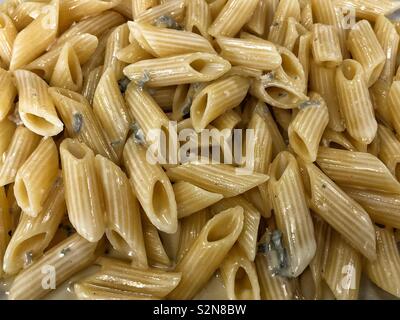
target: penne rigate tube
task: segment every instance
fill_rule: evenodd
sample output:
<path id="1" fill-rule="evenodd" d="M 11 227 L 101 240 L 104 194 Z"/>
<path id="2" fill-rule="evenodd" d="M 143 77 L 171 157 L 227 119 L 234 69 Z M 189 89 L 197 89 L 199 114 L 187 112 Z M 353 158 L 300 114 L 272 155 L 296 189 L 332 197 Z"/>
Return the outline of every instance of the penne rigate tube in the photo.
<path id="1" fill-rule="evenodd" d="M 65 139 L 60 146 L 60 151 L 65 187 L 65 197 L 70 221 L 80 235 L 84 238 L 91 242 L 98 242 L 102 237 L 105 230 L 103 196 L 99 178 L 96 172 L 95 161 L 95 156 L 92 150 L 84 144 L 72 139 Z"/>
<path id="2" fill-rule="evenodd" d="M 20 207 L 26 214 L 34 217 L 37 216 L 42 209 L 42 206 L 46 199 L 58 174 L 58 164 L 59 160 L 57 147 L 52 138 L 43 138 L 38 146 L 18 171 L 16 177 L 14 185 L 14 192 L 17 202 Z"/>
<path id="3" fill-rule="evenodd" d="M 39 214 L 35 217 L 30 216 L 23 212 L 17 227 L 7 248 L 4 260 L 4 269 L 7 274 L 16 274 L 20 269 L 29 267 L 31 263 L 36 261 L 43 253 L 50 243 L 55 234 L 66 211 L 64 192 L 64 184 L 60 175 L 53 185 L 49 195 L 43 205 L 43 207 Z"/>
<path id="4" fill-rule="evenodd" d="M 215 80 L 230 70 L 231 66 L 229 62 L 222 58 L 214 54 L 206 53 L 193 53 L 170 57 L 139 61 L 124 68 L 124 74 L 130 79 L 143 86 L 145 84 L 151 87 L 158 87 L 200 82 L 207 82 Z"/>
<path id="5" fill-rule="evenodd" d="M 208 2 L 205 0 L 195 0 L 186 2 L 186 12 L 185 21 L 184 26 L 185 24 L 185 30 L 201 34 L 204 38 L 209 39 L 211 38 L 208 33 L 208 29 L 212 21 L 211 12 Z"/>
<path id="6" fill-rule="evenodd" d="M 287 264 L 281 271 L 283 275 L 290 277 L 296 277 L 302 273 L 308 265 L 314 256 L 316 249 L 316 244 L 313 226 L 309 209 L 307 205 L 305 194 L 298 164 L 294 156 L 288 152 L 279 153 L 273 162 L 270 168 L 269 192 L 271 197 L 278 229 L 282 232 L 284 244 L 287 251 Z"/>
<path id="7" fill-rule="evenodd" d="M 105 219 L 106 235 L 113 247 L 118 251 L 123 253 L 132 259 L 132 263 L 138 267 L 145 268 L 148 266 L 144 241 L 138 201 L 133 193 L 130 182 L 124 172 L 116 165 L 111 161 L 103 156 L 97 155 L 95 161 L 97 173 L 100 178 L 101 187 L 103 191 L 105 208 Z"/>
<path id="8" fill-rule="evenodd" d="M 204 285 L 218 268 L 236 241 L 242 230 L 243 226 L 243 209 L 239 206 L 222 212 L 217 215 L 208 222 L 203 228 L 198 237 L 182 260 L 177 264 L 175 271 L 182 273 L 182 277 L 180 282 L 176 288 L 168 295 L 168 299 L 177 300 L 191 299 Z"/>
<path id="9" fill-rule="evenodd" d="M 14 105 L 14 102 L 17 92 L 16 88 L 13 82 L 11 74 L 5 70 L 0 68 L 0 86 L 2 89 L 0 92 L 0 121 L 3 121 L 7 116 Z"/>
<path id="10" fill-rule="evenodd" d="M 177 206 L 173 189 L 171 183 L 162 168 L 157 164 L 149 163 L 146 150 L 134 137 L 128 139 L 123 152 L 123 159 L 133 185 L 134 186 L 136 195 L 151 223 L 159 230 L 168 233 L 175 233 L 178 227 Z"/>
<path id="11" fill-rule="evenodd" d="M 348 36 L 348 46 L 353 58 L 361 64 L 364 70 L 366 83 L 368 87 L 372 86 L 377 80 L 384 66 L 386 59 L 385 55 L 381 46 L 369 22 L 363 19 L 353 26 Z"/>
<path id="12" fill-rule="evenodd" d="M 35 74 L 29 71 L 21 70 L 16 70 L 14 74 L 18 90 L 19 100 L 19 114 L 24 125 L 29 129 L 39 135 L 46 136 L 54 136 L 60 133 L 63 129 L 63 124 L 58 117 L 54 104 L 48 92 L 48 86 L 45 81 Z"/>
<path id="13" fill-rule="evenodd" d="M 365 77 L 365 73 L 360 63 L 354 60 L 347 59 L 343 63 L 337 70 L 336 75 L 336 82 L 337 92 L 341 113 L 344 119 L 348 133 L 358 142 L 366 144 L 371 144 L 377 133 L 377 124 Z"/>
<path id="14" fill-rule="evenodd" d="M 1 222 L 0 234 L 0 277 L 3 277 L 4 270 L 6 272 L 5 268 L 3 267 L 4 261 L 4 256 L 10 240 L 10 236 L 9 233 L 12 229 L 12 223 L 11 216 L 9 210 L 11 209 L 9 206 L 8 200 L 6 196 L 5 189 L 4 187 L 0 187 L 0 224 Z"/>
<path id="15" fill-rule="evenodd" d="M 17 35 L 17 31 L 12 20 L 7 14 L 0 12 L 0 57 L 8 67 L 11 60 L 12 55 L 12 51 L 15 39 Z"/>
<path id="16" fill-rule="evenodd" d="M 335 27 L 334 26 L 319 24 L 313 24 L 312 35 L 312 50 L 313 56 L 315 63 L 319 64 L 323 67 L 331 68 L 335 68 L 336 66 L 340 65 L 343 59 L 338 35 Z"/>
<path id="17" fill-rule="evenodd" d="M 10 289 L 9 295 L 9 299 L 14 300 L 31 300 L 38 299 L 53 291 L 52 287 L 56 287 L 71 277 L 71 276 L 92 264 L 98 255 L 102 244 L 97 242 L 93 243 L 89 242 L 77 234 L 75 234 L 60 243 L 48 251 L 39 259 L 29 267 L 20 273 L 15 279 Z M 47 282 L 43 287 L 43 270 L 48 274 L 52 272 L 56 274 L 54 286 Z"/>
<path id="18" fill-rule="evenodd" d="M 348 241 L 350 245 L 361 253 L 367 258 L 371 260 L 376 259 L 376 246 L 375 235 L 373 229 L 373 225 L 367 212 L 355 201 L 351 198 L 343 191 L 316 166 L 310 163 L 299 161 L 304 185 L 308 202 L 310 208 Z"/>
<path id="19" fill-rule="evenodd" d="M 220 55 L 234 66 L 243 66 L 259 70 L 268 71 L 278 68 L 282 64 L 282 59 L 278 51 L 273 43 L 266 41 L 261 41 L 249 39 L 242 39 L 223 37 L 222 36 L 215 38 L 221 50 Z"/>

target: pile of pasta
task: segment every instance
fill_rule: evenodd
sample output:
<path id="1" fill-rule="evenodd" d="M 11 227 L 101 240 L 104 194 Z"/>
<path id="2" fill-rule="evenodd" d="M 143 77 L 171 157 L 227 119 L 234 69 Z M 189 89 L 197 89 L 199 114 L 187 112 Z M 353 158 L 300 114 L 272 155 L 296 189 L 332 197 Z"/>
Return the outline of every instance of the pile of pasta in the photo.
<path id="1" fill-rule="evenodd" d="M 7 0 L 0 9 L 0 278 L 13 280 L 7 296 L 11 299 L 40 299 L 89 266 L 97 266 L 93 272 L 74 281 L 73 289 L 78 299 L 195 299 L 217 273 L 227 299 L 358 299 L 362 274 L 391 295 L 400 297 L 400 257 L 397 243 L 400 238 L 400 99 L 399 40 L 400 24 L 388 18 L 400 5 L 389 0 L 71 0 L 36 1 Z M 170 121 L 177 121 L 177 130 L 194 129 L 196 140 L 204 130 L 253 130 L 253 171 L 238 173 L 244 162 L 230 164 L 198 161 L 169 164 L 150 163 L 147 157 L 151 130 L 158 129 L 168 133 Z M 345 10 L 356 15 L 352 24 L 343 16 Z M 43 280 L 55 273 L 54 286 Z M 201 148 L 213 147 L 208 140 Z"/>

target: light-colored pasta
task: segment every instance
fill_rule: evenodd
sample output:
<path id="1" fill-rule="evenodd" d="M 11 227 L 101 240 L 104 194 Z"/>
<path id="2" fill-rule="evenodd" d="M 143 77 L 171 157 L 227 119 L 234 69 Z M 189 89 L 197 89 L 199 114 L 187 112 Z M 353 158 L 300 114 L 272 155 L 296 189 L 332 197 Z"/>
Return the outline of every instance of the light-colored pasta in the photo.
<path id="1" fill-rule="evenodd" d="M 335 5 L 338 7 L 350 8 L 355 10 L 357 17 L 374 21 L 379 15 L 389 15 L 394 12 L 400 8 L 400 4 L 396 3 L 396 1 L 386 0 L 379 1 L 373 0 L 335 0 Z"/>
<path id="2" fill-rule="evenodd" d="M 69 219 L 71 223 L 80 235 L 91 242 L 96 242 L 101 239 L 105 231 L 104 218 L 104 211 L 103 196 L 99 179 L 96 172 L 95 161 L 95 157 L 93 151 L 84 144 L 72 139 L 65 139 L 60 146 L 60 153 L 63 172 L 63 177 L 65 185 L 65 195 Z"/>
<path id="3" fill-rule="evenodd" d="M 233 197 L 243 193 L 267 181 L 269 177 L 266 175 L 257 173 L 249 174 L 237 174 L 236 168 L 232 166 L 223 164 L 204 164 L 200 162 L 195 162 L 182 165 L 175 168 L 169 168 L 167 171 L 168 177 L 173 181 L 181 180 L 186 181 L 211 192 L 223 194 L 226 197 Z"/>
<path id="4" fill-rule="evenodd" d="M 12 108 L 14 104 L 14 102 L 17 92 L 13 82 L 11 74 L 5 70 L 0 68 L 0 86 L 2 89 L 0 92 L 0 121 L 3 121 L 7 116 Z"/>
<path id="5" fill-rule="evenodd" d="M 139 268 L 147 268 L 147 259 L 143 235 L 139 206 L 138 202 L 134 194 L 129 181 L 124 172 L 115 164 L 103 156 L 97 155 L 95 159 L 96 170 L 103 190 L 105 209 L 105 229 L 106 235 L 113 247 L 118 251 L 126 255 L 132 260 L 132 264 Z"/>
<path id="6" fill-rule="evenodd" d="M 112 68 L 108 68 L 103 74 L 96 89 L 93 99 L 93 111 L 103 129 L 108 140 L 118 156 L 122 155 L 123 146 L 127 137 L 131 122 L 125 102 L 120 90 L 114 70 Z"/>
<path id="7" fill-rule="evenodd" d="M 154 266 L 163 267 L 171 267 L 171 260 L 168 255 L 161 240 L 159 233 L 155 226 L 154 226 L 145 215 L 142 216 L 143 229 L 143 233 L 146 251 L 148 260 L 150 265 Z"/>
<path id="8" fill-rule="evenodd" d="M 29 71 L 19 70 L 14 72 L 19 98 L 19 114 L 24 125 L 29 129 L 39 135 L 46 136 L 54 136 L 60 133 L 63 129 L 63 124 L 58 117 L 54 104 L 48 92 L 48 86 L 45 81 L 35 74 Z"/>
<path id="9" fill-rule="evenodd" d="M 4 269 L 7 274 L 16 274 L 23 268 L 29 267 L 31 263 L 36 261 L 42 255 L 44 250 L 48 247 L 55 234 L 62 219 L 66 211 L 64 192 L 64 184 L 60 175 L 57 180 L 53 185 L 48 197 L 47 197 L 39 214 L 35 218 L 23 212 L 21 215 L 20 220 L 16 229 L 13 233 L 11 240 L 7 248 L 4 259 Z"/>
<path id="10" fill-rule="evenodd" d="M 154 87 L 177 85 L 186 83 L 207 82 L 215 80 L 230 70 L 231 66 L 229 62 L 216 55 L 207 53 L 193 53 L 178 56 L 162 58 L 147 60 L 143 60 L 125 67 L 124 74 L 131 80 L 138 82 L 145 82 L 149 87 L 156 86 Z"/>
<path id="11" fill-rule="evenodd" d="M 309 93 L 310 99 L 310 105 L 300 110 L 291 123 L 288 130 L 289 140 L 290 145 L 293 149 L 303 160 L 313 162 L 317 159 L 318 148 L 323 134 L 329 121 L 329 114 L 324 100 L 319 94 L 311 92 Z"/>
<path id="12" fill-rule="evenodd" d="M 384 290 L 397 297 L 400 297 L 400 256 L 397 244 L 395 240 L 393 229 L 388 228 L 384 229 L 377 227 L 375 227 L 377 246 L 377 259 L 374 261 L 370 261 L 366 262 L 365 271 L 371 281 Z"/>
<path id="13" fill-rule="evenodd" d="M 152 55 L 142 48 L 135 39 L 134 39 L 132 43 L 131 43 L 127 46 L 119 50 L 116 54 L 116 55 L 118 59 L 119 60 L 128 64 L 132 64 L 141 60 L 148 59 L 152 58 Z"/>
<path id="14" fill-rule="evenodd" d="M 243 66 L 260 70 L 269 71 L 278 68 L 282 63 L 282 59 L 274 44 L 267 41 L 261 41 L 249 39 L 241 39 L 222 37 L 223 36 L 215 38 L 221 50 L 219 54 L 233 65 Z"/>
<path id="15" fill-rule="evenodd" d="M 167 17 L 167 26 L 169 21 L 169 16 L 173 20 L 180 21 L 183 19 L 185 7 L 185 0 L 170 0 L 152 8 L 146 10 L 139 14 L 135 19 L 136 22 L 153 24 L 158 22 L 161 25 L 163 22 L 163 18 Z"/>
<path id="16" fill-rule="evenodd" d="M 110 35 L 108 39 L 105 52 L 104 65 L 104 71 L 111 67 L 117 80 L 121 79 L 123 76 L 123 70 L 126 65 L 127 64 L 117 59 L 117 53 L 122 49 L 129 45 L 129 29 L 127 24 L 123 24 L 115 29 Z"/>
<path id="17" fill-rule="evenodd" d="M 67 43 L 64 46 L 59 56 L 52 75 L 51 77 L 50 84 L 51 86 L 63 88 L 74 91 L 79 92 L 82 88 L 83 82 L 83 78 L 82 71 L 79 59 L 74 50 L 67 41 Z"/>
<path id="18" fill-rule="evenodd" d="M 220 131 L 225 130 L 223 129 L 228 129 L 231 131 L 238 127 L 238 126 L 241 122 L 242 121 L 241 116 L 238 112 L 234 110 L 230 110 L 219 117 L 212 122 L 211 125 Z"/>
<path id="19" fill-rule="evenodd" d="M 90 72 L 84 81 L 83 85 L 82 94 L 85 99 L 90 103 L 88 104 L 93 104 L 93 99 L 98 85 L 103 74 L 103 66 L 99 66 L 90 71 Z"/>
<path id="20" fill-rule="evenodd" d="M 25 161 L 31 154 L 36 148 L 40 141 L 40 137 L 29 130 L 23 126 L 18 126 L 14 133 L 12 138 L 6 151 L 3 155 L 3 160 L 2 165 L 0 169 L 0 186 L 4 186 L 11 183 L 15 181 L 18 169 L 23 165 Z"/>
<path id="21" fill-rule="evenodd" d="M 335 131 L 329 128 L 327 128 L 322 136 L 321 145 L 325 147 L 332 148 L 343 149 L 351 151 L 356 151 L 356 149 L 343 133 Z"/>
<path id="22" fill-rule="evenodd" d="M 353 26 L 348 36 L 348 46 L 353 58 L 361 64 L 364 70 L 366 83 L 368 87 L 371 87 L 377 80 L 385 64 L 386 58 L 385 54 L 369 22 L 364 19 Z"/>
<path id="23" fill-rule="evenodd" d="M 223 195 L 215 193 L 209 192 L 194 185 L 190 183 L 182 181 L 179 181 L 173 185 L 173 188 L 177 205 L 178 214 L 178 218 L 183 218 L 202 210 L 210 206 L 219 201 L 223 198 Z"/>
<path id="24" fill-rule="evenodd" d="M 30 216 L 36 217 L 42 209 L 42 207 L 58 175 L 58 164 L 59 160 L 57 147 L 52 138 L 43 138 L 35 150 L 18 170 L 15 180 L 14 189 L 14 193 L 18 204 L 25 213 Z"/>
<path id="25" fill-rule="evenodd" d="M 208 33 L 208 29 L 212 21 L 211 12 L 210 8 L 206 0 L 194 0 L 186 2 L 185 30 L 193 32 L 200 34 L 205 38 L 209 40 L 211 38 Z"/>
<path id="26" fill-rule="evenodd" d="M 141 294 L 124 291 L 102 286 L 98 284 L 93 284 L 85 282 L 74 283 L 74 292 L 79 300 L 136 300 L 160 300 L 162 299 L 149 295 Z"/>
<path id="27" fill-rule="evenodd" d="M 382 126 L 384 125 L 379 125 L 378 130 L 379 137 L 380 147 L 378 155 L 381 160 L 383 161 L 386 166 L 397 179 L 400 177 L 400 142 L 389 128 Z"/>
<path id="28" fill-rule="evenodd" d="M 392 193 L 400 193 L 400 184 L 385 165 L 376 157 L 368 153 L 358 152 L 321 147 L 318 154 L 317 162 L 321 169 L 334 181 L 338 184 L 343 186 Z"/>
<path id="29" fill-rule="evenodd" d="M 179 239 L 179 243 L 178 250 L 176 256 L 177 256 L 176 260 L 177 264 L 185 255 L 189 250 L 199 235 L 201 231 L 207 222 L 209 218 L 209 213 L 207 209 L 205 209 L 198 212 L 180 220 L 181 222 L 181 227 Z"/>
<path id="30" fill-rule="evenodd" d="M 313 25 L 312 32 L 313 39 L 312 40 L 312 49 L 313 57 L 315 62 L 323 67 L 333 68 L 341 64 L 342 60 L 343 60 L 341 50 L 339 39 L 336 29 L 334 26 L 317 23 Z"/>
<path id="31" fill-rule="evenodd" d="M 336 82 L 336 69 L 332 68 L 326 68 L 319 66 L 314 62 L 312 60 L 310 67 L 310 89 L 315 92 L 321 95 L 327 105 L 329 114 L 329 128 L 335 131 L 340 132 L 345 131 L 345 125 L 340 112 L 338 96 Z"/>
<path id="32" fill-rule="evenodd" d="M 232 198 L 224 199 L 219 202 L 211 207 L 211 213 L 216 214 L 225 210 L 239 206 L 243 208 L 244 217 L 243 224 L 243 229 L 237 241 L 238 245 L 246 256 L 250 261 L 254 261 L 257 251 L 257 238 L 258 230 L 260 222 L 261 215 L 259 211 L 250 203 L 246 199 L 241 196 L 237 196 Z"/>
<path id="33" fill-rule="evenodd" d="M 360 252 L 366 257 L 371 260 L 376 259 L 376 247 L 375 236 L 373 230 L 373 225 L 366 211 L 343 191 L 317 167 L 313 164 L 300 161 L 300 166 L 304 185 L 310 208 L 325 220 L 328 224 L 345 238 L 349 243 L 353 247 Z"/>
<path id="34" fill-rule="evenodd" d="M 158 5 L 158 1 L 156 0 L 140 0 L 136 1 L 131 1 L 132 3 L 132 15 L 134 19 L 137 19 L 139 15 L 147 10 L 152 8 Z"/>
<path id="35" fill-rule="evenodd" d="M 344 61 L 342 65 L 337 69 L 336 80 L 337 94 L 341 112 L 345 122 L 348 133 L 357 141 L 361 143 L 368 144 L 372 142 L 376 135 L 377 131 L 377 122 L 375 118 L 372 104 L 368 90 L 365 75 L 361 64 L 354 60 L 349 59 Z"/>
<path id="36" fill-rule="evenodd" d="M 399 114 L 400 106 L 400 81 L 396 80 L 392 82 L 392 84 L 388 94 L 388 97 L 387 102 L 389 110 L 389 114 L 391 118 L 391 123 L 397 134 L 399 134 L 400 132 L 400 112 Z"/>
<path id="37" fill-rule="evenodd" d="M 173 103 L 174 95 L 177 87 L 175 86 L 170 86 L 172 87 L 167 87 L 153 88 L 149 90 L 149 92 L 158 105 L 166 112 L 167 111 L 171 111 Z"/>
<path id="38" fill-rule="evenodd" d="M 12 139 L 14 133 L 16 129 L 16 126 L 13 122 L 8 119 L 4 119 L 3 121 L 0 121 L 0 169 L 5 155 L 6 151 Z"/>
<path id="39" fill-rule="evenodd" d="M 0 13 L 0 57 L 8 67 L 9 66 L 11 59 L 13 46 L 15 39 L 17 35 L 17 31 L 12 21 L 8 15 L 4 13 Z"/>
<path id="40" fill-rule="evenodd" d="M 15 279 L 10 289 L 9 299 L 14 300 L 31 300 L 40 298 L 51 292 L 56 287 L 64 282 L 71 276 L 93 263 L 99 253 L 101 247 L 101 243 L 93 243 L 89 242 L 77 234 L 75 234 L 60 243 L 48 251 L 32 265 L 20 273 Z M 45 282 L 44 274 L 51 277 L 52 280 Z M 54 285 L 49 281 L 55 281 Z"/>
<path id="41" fill-rule="evenodd" d="M 380 192 L 366 190 L 362 190 L 351 188 L 344 187 L 343 190 L 348 195 L 360 204 L 368 213 L 372 220 L 377 223 L 382 224 L 389 227 L 398 228 L 400 227 L 400 214 L 397 209 L 400 202 L 400 195 Z"/>
<path id="42" fill-rule="evenodd" d="M 35 15 L 31 13 L 36 13 L 40 12 L 46 6 L 46 2 L 26 1 L 23 2 L 19 1 L 11 1 L 15 3 L 7 2 L 9 5 L 5 11 L 12 19 L 14 24 L 18 31 L 23 29 L 31 23 L 34 19 Z"/>
<path id="43" fill-rule="evenodd" d="M 251 31 L 252 32 L 260 36 L 263 36 L 265 32 L 266 28 L 266 23 L 268 15 L 268 1 L 270 0 L 260 0 L 257 5 L 256 9 L 255 9 L 252 17 L 250 18 L 245 27 Z"/>
<path id="44" fill-rule="evenodd" d="M 124 149 L 123 156 L 124 163 L 135 190 L 136 195 L 142 206 L 147 216 L 153 225 L 159 230 L 171 234 L 177 232 L 177 206 L 172 186 L 168 178 L 165 173 L 159 165 L 150 163 L 146 157 L 146 149 L 131 137 L 127 142 Z"/>
<path id="45" fill-rule="evenodd" d="M 198 133 L 203 129 L 204 129 L 214 120 L 226 112 L 238 106 L 242 102 L 246 95 L 250 86 L 249 80 L 238 76 L 234 76 L 216 82 L 206 87 L 200 92 L 198 94 L 194 100 L 191 107 L 191 116 L 193 127 Z"/>
<path id="46" fill-rule="evenodd" d="M 260 300 L 260 288 L 255 266 L 253 262 L 249 260 L 240 247 L 234 246 L 228 254 L 224 261 L 222 263 L 220 269 L 221 275 L 225 285 L 228 299 L 233 300 Z"/>
<path id="47" fill-rule="evenodd" d="M 43 77 L 46 81 L 50 81 L 51 76 L 55 65 L 60 54 L 63 46 L 58 46 L 53 48 L 23 68 L 34 72 Z M 81 64 L 87 62 L 94 52 L 98 44 L 98 38 L 90 34 L 85 33 L 73 36 L 69 41 L 70 45 L 74 48 L 75 52 L 79 58 Z"/>
<path id="48" fill-rule="evenodd" d="M 396 65 L 396 57 L 399 47 L 400 37 L 390 20 L 383 16 L 379 16 L 376 21 L 374 28 L 374 31 L 378 40 L 381 45 L 386 57 L 385 65 L 378 79 L 371 88 L 370 91 L 373 103 L 377 112 L 386 122 L 391 123 L 390 109 L 387 101 L 387 97 L 394 77 Z"/>
<path id="49" fill-rule="evenodd" d="M 314 235 L 314 231 L 309 209 L 306 202 L 305 193 L 301 179 L 299 167 L 294 156 L 287 152 L 281 152 L 274 160 L 270 168 L 269 190 L 273 206 L 278 229 L 283 233 L 284 242 L 288 252 L 288 264 L 283 272 L 290 277 L 296 277 L 303 272 L 314 256 L 316 249 L 316 243 Z"/>
<path id="50" fill-rule="evenodd" d="M 45 52 L 51 43 L 55 40 L 59 24 L 59 4 L 58 0 L 54 0 L 47 6 L 42 8 L 41 13 L 36 19 L 20 32 L 17 35 L 14 42 L 13 47 L 10 64 L 10 70 L 13 71 L 18 69 L 28 64 Z M 29 43 L 34 44 L 28 48 Z"/>
<path id="51" fill-rule="evenodd" d="M 104 132 L 99 123 L 91 107 L 86 99 L 82 95 L 66 89 L 56 88 L 50 88 L 49 92 L 64 123 L 69 137 L 75 138 L 84 143 L 93 150 L 96 154 L 100 154 L 115 162 L 118 162 L 118 158 L 114 150 L 111 145 L 111 141 L 107 141 Z"/>
<path id="52" fill-rule="evenodd" d="M 208 33 L 214 37 L 219 36 L 224 36 L 231 37 L 235 36 L 246 23 L 246 22 L 250 20 L 256 8 L 259 1 L 257 0 L 239 1 L 241 0 L 228 0 L 228 1 L 213 22 L 209 28 Z"/>
<path id="53" fill-rule="evenodd" d="M 362 268 L 362 258 L 361 254 L 348 244 L 339 233 L 332 231 L 329 243 L 329 249 L 325 266 L 325 269 L 323 273 L 323 277 L 333 293 L 338 300 L 354 300 L 358 299 Z"/>
<path id="54" fill-rule="evenodd" d="M 182 272 L 182 277 L 180 282 L 176 288 L 168 295 L 168 299 L 178 300 L 194 298 L 194 296 L 211 277 L 235 243 L 242 230 L 243 224 L 243 209 L 239 207 L 235 207 L 218 214 L 205 225 L 196 240 L 192 245 L 187 253 L 174 269 L 178 272 Z"/>
<path id="55" fill-rule="evenodd" d="M 102 268 L 94 274 L 81 280 L 80 284 L 86 285 L 86 284 L 118 290 L 129 293 L 135 293 L 139 295 L 149 295 L 162 298 L 169 294 L 178 284 L 181 278 L 181 274 L 178 272 L 171 272 L 155 269 L 140 270 L 117 260 L 100 258 L 100 264 L 102 264 Z M 103 264 L 102 259 L 103 260 L 108 260 Z"/>
<path id="56" fill-rule="evenodd" d="M 311 54 L 312 38 L 312 34 L 311 32 L 307 32 L 299 37 L 298 44 L 297 53 L 297 57 L 303 68 L 304 74 L 304 86 L 305 90 L 306 90 L 308 86 L 311 64 L 311 57 L 310 59 Z"/>
<path id="57" fill-rule="evenodd" d="M 8 246 L 10 240 L 10 236 L 9 232 L 11 231 L 12 227 L 11 215 L 9 213 L 9 206 L 4 187 L 0 187 L 0 226 L 1 224 L 0 233 L 0 266 L 1 264 L 0 271 L 0 277 L 3 277 L 3 269 L 4 255 Z"/>
<path id="58" fill-rule="evenodd" d="M 127 22 L 132 36 L 139 44 L 143 48 L 154 57 L 166 57 L 176 55 L 199 52 L 216 53 L 209 41 L 196 33 L 152 26 L 148 24 L 133 22 Z"/>

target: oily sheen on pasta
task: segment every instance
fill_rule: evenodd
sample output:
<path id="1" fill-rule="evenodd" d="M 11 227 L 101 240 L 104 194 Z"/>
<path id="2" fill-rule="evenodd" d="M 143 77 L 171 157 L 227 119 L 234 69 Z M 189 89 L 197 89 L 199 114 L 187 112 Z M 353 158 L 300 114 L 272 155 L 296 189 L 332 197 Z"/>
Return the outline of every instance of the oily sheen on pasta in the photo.
<path id="1" fill-rule="evenodd" d="M 399 2 L 388 0 L 50 0 L 32 1 L 4 0 L 0 5 L 0 286 L 8 285 L 5 296 L 0 289 L 0 299 L 37 299 L 59 297 L 68 286 L 69 298 L 84 300 L 174 300 L 199 299 L 258 300 L 328 299 L 353 300 L 366 298 L 366 286 L 375 288 L 373 299 L 384 293 L 400 299 L 400 23 L 391 15 L 400 9 Z"/>

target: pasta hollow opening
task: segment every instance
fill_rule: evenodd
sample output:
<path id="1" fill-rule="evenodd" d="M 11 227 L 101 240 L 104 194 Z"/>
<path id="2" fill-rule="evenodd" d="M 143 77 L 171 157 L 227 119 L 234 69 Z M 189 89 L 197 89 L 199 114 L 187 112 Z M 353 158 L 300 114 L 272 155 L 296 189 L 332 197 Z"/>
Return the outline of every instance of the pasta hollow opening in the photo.
<path id="1" fill-rule="evenodd" d="M 219 64 L 204 60 L 205 59 L 195 59 L 190 63 L 190 67 L 195 71 L 204 75 L 208 75 L 212 76 L 216 74 L 216 70 L 222 69 L 219 67 Z"/>
<path id="2" fill-rule="evenodd" d="M 153 188 L 152 197 L 152 201 L 153 211 L 157 218 L 164 220 L 170 220 L 167 218 L 163 218 L 169 216 L 170 212 L 169 197 L 167 192 L 164 186 L 161 181 L 157 181 L 154 186 Z"/>
<path id="3" fill-rule="evenodd" d="M 268 87 L 265 89 L 267 94 L 273 99 L 283 104 L 292 104 L 299 100 L 297 96 L 292 93 L 282 88 L 271 86 L 272 87 Z"/>
<path id="4" fill-rule="evenodd" d="M 31 113 L 26 113 L 25 116 L 25 120 L 32 126 L 41 130 L 42 131 L 50 131 L 54 129 L 54 124 L 50 122 L 42 117 L 40 117 Z"/>
<path id="5" fill-rule="evenodd" d="M 111 243 L 115 249 L 124 252 L 129 254 L 127 255 L 130 255 L 132 250 L 131 249 L 131 248 L 124 238 L 123 238 L 121 234 L 115 230 L 110 230 L 108 234 L 108 237 Z"/>
<path id="6" fill-rule="evenodd" d="M 287 55 L 283 53 L 281 55 L 282 61 L 282 65 L 281 65 L 285 73 L 291 78 L 295 79 L 299 77 L 298 70 L 298 69 L 293 60 Z"/>
<path id="7" fill-rule="evenodd" d="M 395 170 L 395 176 L 398 181 L 400 181 L 400 163 L 399 161 L 396 165 Z"/>
<path id="8" fill-rule="evenodd" d="M 297 153 L 301 154 L 307 158 L 307 159 L 311 158 L 311 156 L 308 148 L 306 143 L 304 142 L 303 138 L 299 136 L 299 134 L 295 131 L 293 131 L 292 134 L 291 138 L 293 143 L 293 147 L 294 145 L 297 152 Z"/>
<path id="9" fill-rule="evenodd" d="M 24 181 L 23 180 L 23 179 L 18 180 L 20 181 L 16 181 L 15 186 L 15 193 L 18 194 L 18 199 L 20 203 L 22 208 L 28 208 L 30 205 L 30 201 L 28 192 Z"/>
<path id="10" fill-rule="evenodd" d="M 252 284 L 250 280 L 249 276 L 247 272 L 243 267 L 239 267 L 237 271 L 236 272 L 234 282 L 234 289 L 235 297 L 240 300 L 250 300 L 254 298 L 252 292 Z"/>
<path id="11" fill-rule="evenodd" d="M 66 145 L 66 149 L 71 155 L 72 156 L 78 160 L 80 160 L 84 159 L 87 153 L 87 151 L 80 145 L 76 143 L 70 143 Z"/>
<path id="12" fill-rule="evenodd" d="M 353 81 L 357 74 L 357 68 L 349 62 L 343 62 L 342 66 L 341 67 L 343 74 L 346 79 L 346 80 Z"/>
<path id="13" fill-rule="evenodd" d="M 191 115 L 193 123 L 195 126 L 200 125 L 200 123 L 206 110 L 208 103 L 208 94 L 203 94 L 196 103 L 191 113 Z"/>
<path id="14" fill-rule="evenodd" d="M 208 232 L 207 236 L 207 240 L 209 243 L 216 242 L 220 241 L 229 236 L 232 232 L 232 223 L 227 224 L 227 219 L 220 219 L 214 223 Z"/>
<path id="15" fill-rule="evenodd" d="M 285 172 L 289 165 L 290 161 L 287 157 L 282 154 L 281 154 L 275 163 L 275 166 L 273 171 L 272 169 L 272 174 L 277 182 L 278 181 L 279 181 Z"/>
<path id="16" fill-rule="evenodd" d="M 79 61 L 76 60 L 71 57 L 69 57 L 68 61 L 69 71 L 70 69 L 71 78 L 73 82 L 76 86 L 80 86 L 81 84 L 81 79 L 80 66 Z"/>
<path id="17" fill-rule="evenodd" d="M 39 77 L 44 78 L 46 77 L 46 73 L 45 70 L 41 69 L 30 69 L 29 71 L 33 72 L 34 73 L 39 76 Z"/>
<path id="18" fill-rule="evenodd" d="M 37 248 L 41 246 L 46 237 L 46 233 L 40 233 L 26 239 L 23 241 L 15 248 L 14 252 L 14 256 L 19 258 L 18 259 L 18 260 L 24 262 L 25 256 L 25 255 L 30 252 L 37 253 L 33 251 L 37 250 Z"/>

